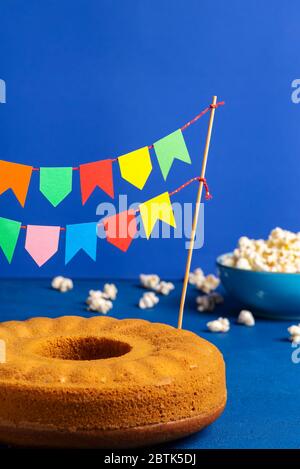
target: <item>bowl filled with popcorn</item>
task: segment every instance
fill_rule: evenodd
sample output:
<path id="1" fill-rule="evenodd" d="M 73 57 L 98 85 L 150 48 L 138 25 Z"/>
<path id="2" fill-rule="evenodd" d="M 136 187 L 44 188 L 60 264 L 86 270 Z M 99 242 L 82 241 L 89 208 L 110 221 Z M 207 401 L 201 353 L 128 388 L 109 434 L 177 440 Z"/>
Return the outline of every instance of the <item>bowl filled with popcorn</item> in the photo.
<path id="1" fill-rule="evenodd" d="M 251 308 L 256 314 L 276 319 L 300 319 L 300 232 L 296 233 L 279 228 L 274 228 L 267 239 L 250 239 L 245 236 L 240 238 L 236 249 L 231 253 L 221 255 L 217 260 L 217 264 L 221 281 L 227 292 L 245 306 Z"/>

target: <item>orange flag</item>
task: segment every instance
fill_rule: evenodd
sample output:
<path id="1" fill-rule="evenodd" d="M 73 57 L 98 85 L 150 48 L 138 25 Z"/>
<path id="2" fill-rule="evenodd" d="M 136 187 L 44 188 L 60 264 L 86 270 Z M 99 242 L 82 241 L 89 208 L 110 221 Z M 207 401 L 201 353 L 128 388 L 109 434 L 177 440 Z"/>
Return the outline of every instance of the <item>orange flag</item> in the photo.
<path id="1" fill-rule="evenodd" d="M 30 166 L 14 163 L 4 161 L 0 159 L 0 195 L 7 191 L 7 190 L 11 189 L 18 200 L 24 208 L 32 172 L 32 166 Z"/>

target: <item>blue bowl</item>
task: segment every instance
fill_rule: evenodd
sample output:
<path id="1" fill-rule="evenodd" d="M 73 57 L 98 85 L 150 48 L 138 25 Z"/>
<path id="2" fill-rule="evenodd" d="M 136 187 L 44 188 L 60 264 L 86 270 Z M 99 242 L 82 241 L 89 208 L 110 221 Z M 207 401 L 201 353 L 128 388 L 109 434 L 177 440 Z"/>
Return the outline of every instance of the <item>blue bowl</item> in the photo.
<path id="1" fill-rule="evenodd" d="M 277 319 L 300 319 L 300 274 L 288 273 L 260 272 L 246 270 L 222 265 L 222 260 L 226 254 L 217 257 L 217 265 L 221 281 L 227 292 L 240 302 L 243 307 L 248 308 L 257 315 Z"/>

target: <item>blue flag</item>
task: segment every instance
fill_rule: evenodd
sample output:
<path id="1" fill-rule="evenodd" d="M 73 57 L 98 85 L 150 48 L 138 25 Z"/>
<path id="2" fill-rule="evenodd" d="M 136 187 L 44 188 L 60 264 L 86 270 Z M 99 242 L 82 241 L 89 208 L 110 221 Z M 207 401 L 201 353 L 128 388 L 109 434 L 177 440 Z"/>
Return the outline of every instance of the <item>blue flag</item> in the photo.
<path id="1" fill-rule="evenodd" d="M 97 239 L 97 225 L 96 221 L 91 223 L 75 224 L 66 226 L 66 244 L 65 263 L 67 264 L 81 249 L 85 251 L 94 261 L 96 261 Z"/>

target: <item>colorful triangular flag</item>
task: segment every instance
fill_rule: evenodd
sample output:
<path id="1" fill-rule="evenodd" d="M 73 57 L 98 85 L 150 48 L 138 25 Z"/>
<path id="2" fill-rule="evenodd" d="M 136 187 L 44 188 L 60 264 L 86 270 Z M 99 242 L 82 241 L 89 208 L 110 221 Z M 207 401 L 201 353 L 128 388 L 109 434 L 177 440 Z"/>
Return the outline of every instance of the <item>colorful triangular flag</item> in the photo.
<path id="1" fill-rule="evenodd" d="M 57 252 L 59 243 L 60 231 L 60 226 L 44 226 L 28 225 L 26 235 L 25 248 L 40 268 L 44 264 Z"/>
<path id="2" fill-rule="evenodd" d="M 134 210 L 127 210 L 119 213 L 113 216 L 107 217 L 103 222 L 104 227 L 106 232 L 107 241 L 115 246 L 124 252 L 127 251 L 137 231 L 137 228 L 135 212 Z"/>
<path id="3" fill-rule="evenodd" d="M 49 167 L 51 168 L 42 167 L 40 170 L 40 190 L 43 195 L 47 198 L 54 207 L 58 206 L 72 190 L 72 182 L 73 172 L 72 167 Z"/>
<path id="4" fill-rule="evenodd" d="M 0 195 L 7 191 L 7 190 L 11 189 L 18 200 L 23 207 L 24 207 L 26 200 L 28 189 L 30 182 L 32 171 L 32 166 L 8 162 L 0 160 Z"/>
<path id="5" fill-rule="evenodd" d="M 140 211 L 147 239 L 149 238 L 157 220 L 160 220 L 176 228 L 176 224 L 172 207 L 168 191 L 145 202 L 139 206 Z"/>
<path id="6" fill-rule="evenodd" d="M 96 260 L 97 240 L 97 222 L 90 222 L 92 223 L 87 223 L 68 225 L 66 227 L 66 247 L 65 262 L 68 263 L 81 249 L 85 251 L 94 261 Z"/>
<path id="7" fill-rule="evenodd" d="M 104 160 L 80 165 L 80 178 L 82 201 L 83 206 L 84 205 L 97 186 L 101 189 L 111 197 L 114 198 L 113 172 L 112 167 L 112 160 Z"/>
<path id="8" fill-rule="evenodd" d="M 18 239 L 21 227 L 21 222 L 16 221 L 0 217 L 0 246 L 7 259 L 10 264 L 12 259 Z"/>
<path id="9" fill-rule="evenodd" d="M 191 164 L 191 159 L 182 134 L 182 131 L 179 129 L 154 143 L 154 149 L 165 181 L 173 163 L 174 159 L 178 159 L 184 162 Z"/>
<path id="10" fill-rule="evenodd" d="M 121 156 L 118 159 L 121 174 L 122 178 L 138 188 L 142 190 L 152 170 L 152 165 L 149 151 L 148 147 L 144 147 L 139 149 Z"/>

